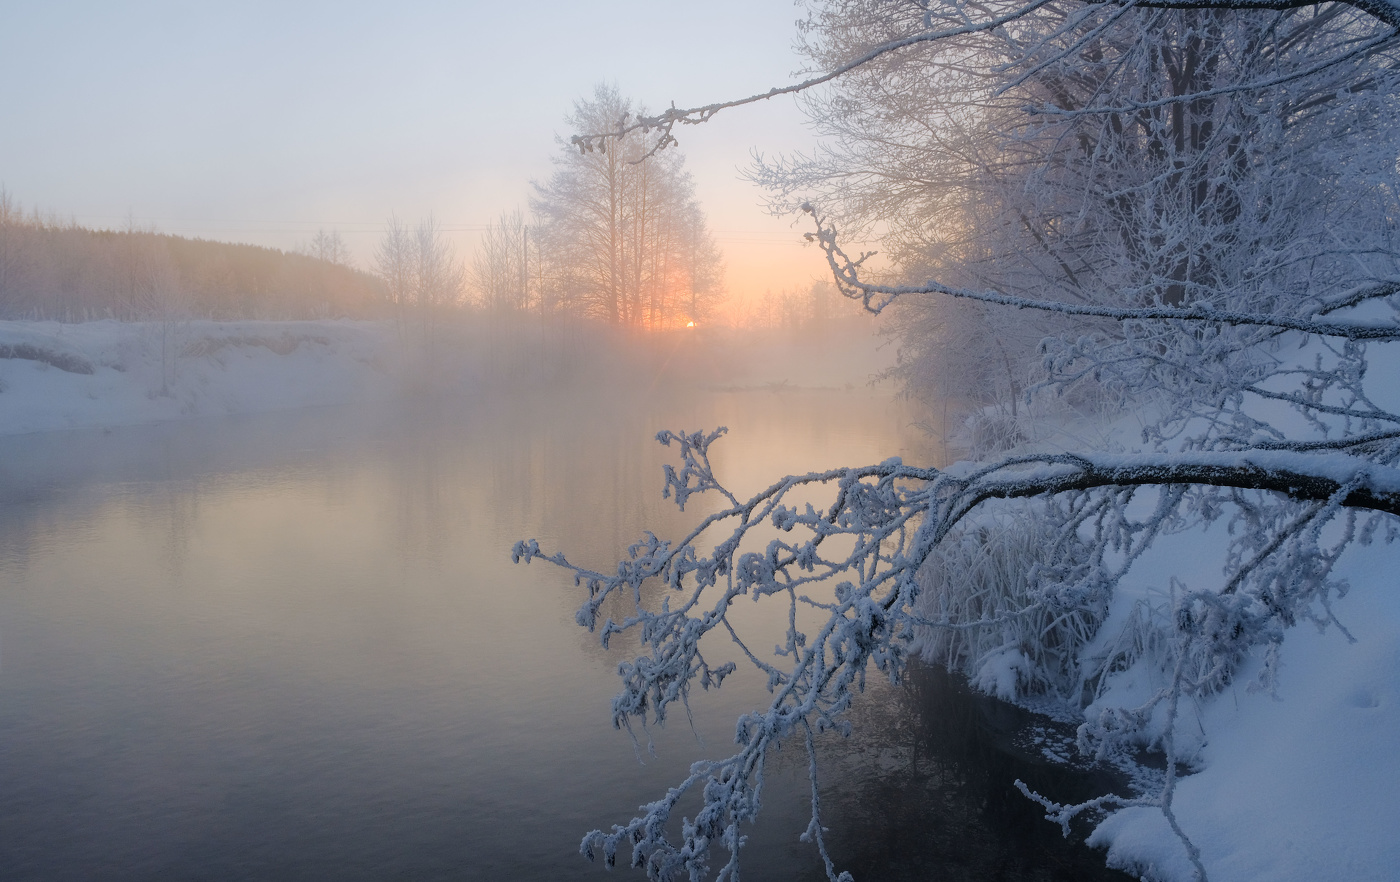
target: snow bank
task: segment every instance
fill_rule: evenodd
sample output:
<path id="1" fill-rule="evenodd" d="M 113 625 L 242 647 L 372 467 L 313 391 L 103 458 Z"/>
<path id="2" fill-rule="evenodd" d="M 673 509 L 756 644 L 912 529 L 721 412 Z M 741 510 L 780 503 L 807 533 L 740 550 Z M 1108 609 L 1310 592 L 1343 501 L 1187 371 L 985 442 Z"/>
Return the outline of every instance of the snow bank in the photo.
<path id="1" fill-rule="evenodd" d="M 1319 879 L 1394 880 L 1400 863 L 1400 704 L 1400 595 L 1395 586 L 1396 547 L 1379 542 L 1371 546 L 1350 548 L 1338 572 L 1351 582 L 1351 591 L 1333 607 L 1356 642 L 1334 628 L 1322 632 L 1306 622 L 1289 631 L 1280 651 L 1282 667 L 1275 695 L 1249 688 L 1253 671 L 1247 666 L 1231 686 L 1186 714 L 1181 728 L 1202 742 L 1196 760 L 1198 771 L 1179 781 L 1173 805 L 1179 824 L 1197 847 L 1212 882 L 1267 879 L 1276 882 L 1312 882 Z M 1191 880 L 1192 866 L 1159 810 L 1138 808 L 1119 811 L 1101 824 L 1089 841 L 1108 849 L 1108 863 L 1152 879 Z M 1131 691 L 1153 685 L 1135 682 L 1142 670 L 1127 672 L 1100 703 L 1129 703 Z M 1153 551 L 1176 558 L 1178 572 L 1185 548 L 1180 540 Z"/>
<path id="2" fill-rule="evenodd" d="M 207 415 L 227 415 L 384 399 L 400 391 L 392 329 L 373 323 L 331 320 L 275 322 L 222 322 L 204 321 L 129 323 L 106 321 L 78 324 L 47 322 L 0 322 L 0 434 L 149 423 Z"/>
<path id="3" fill-rule="evenodd" d="M 1264 648 L 1258 645 L 1220 691 L 1184 703 L 1173 730 L 1176 750 L 1185 766 L 1171 805 L 1180 827 L 1198 849 L 1210 882 L 1349 880 L 1400 879 L 1400 710 L 1400 592 L 1395 584 L 1400 547 L 1385 541 L 1383 528 L 1371 544 L 1352 541 L 1333 574 L 1349 586 L 1331 605 L 1343 628 L 1302 621 L 1283 632 L 1273 693 L 1259 684 Z M 1072 648 L 1081 671 L 1096 670 L 1129 647 L 1145 645 L 1137 662 L 1107 675 L 1082 718 L 1094 721 L 1105 708 L 1139 708 L 1170 682 L 1162 657 L 1172 627 L 1173 592 L 1218 587 L 1230 552 L 1229 518 L 1159 536 L 1116 586 L 1091 640 L 1078 645 L 1053 631 L 1041 618 L 1024 617 L 1025 632 L 1009 636 L 996 628 L 930 633 L 920 644 L 926 658 L 962 671 L 980 691 L 1042 710 L 1026 686 L 1038 677 L 1073 683 L 1074 678 L 1048 666 L 1055 652 L 1029 658 L 1023 648 L 1049 644 L 1061 654 Z M 999 517 L 995 503 L 935 555 L 935 565 L 953 565 L 952 576 L 926 568 L 922 614 L 932 619 L 975 620 L 1029 604 L 1024 572 L 1041 538 L 1036 521 Z M 1156 806 L 1116 810 L 1098 825 L 1089 843 L 1107 850 L 1108 864 L 1156 882 L 1184 882 L 1195 877 L 1186 849 Z M 1165 723 L 1165 705 L 1158 704 L 1147 733 L 1159 738 Z M 1149 796 L 1161 785 L 1160 773 L 1137 769 Z M 978 552 L 965 561 L 964 544 Z"/>

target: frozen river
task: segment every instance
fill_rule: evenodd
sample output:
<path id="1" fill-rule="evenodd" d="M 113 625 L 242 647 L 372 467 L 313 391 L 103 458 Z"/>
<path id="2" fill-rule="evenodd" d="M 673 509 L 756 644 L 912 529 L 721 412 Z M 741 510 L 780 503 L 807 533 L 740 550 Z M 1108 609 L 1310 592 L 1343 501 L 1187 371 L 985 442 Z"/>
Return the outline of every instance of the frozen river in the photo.
<path id="1" fill-rule="evenodd" d="M 718 471 L 747 493 L 788 472 L 925 455 L 907 415 L 869 390 L 715 392 L 672 400 L 523 399 L 442 409 L 327 410 L 151 427 L 0 438 L 0 880 L 246 879 L 600 879 L 576 851 L 583 832 L 623 821 L 678 780 L 696 758 L 729 756 L 736 714 L 766 701 L 760 685 L 738 680 L 700 698 L 693 733 L 682 717 L 657 733 L 654 759 L 609 725 L 619 646 L 607 653 L 572 621 L 581 594 L 560 570 L 510 565 L 511 543 L 529 537 L 591 565 L 606 566 L 647 528 L 671 536 L 692 520 L 659 497 L 667 451 L 652 440 L 657 429 L 731 428 L 715 448 Z M 857 736 L 829 745 L 828 818 L 838 862 L 861 878 L 1083 879 L 1100 856 L 1061 844 L 1058 832 L 1010 788 L 1015 776 L 1057 787 L 1054 769 L 997 747 L 997 738 L 1026 724 L 1021 716 L 963 693 L 930 671 L 901 688 L 875 687 L 856 708 Z M 765 812 L 745 853 L 745 879 L 819 879 L 819 859 L 796 837 L 806 825 L 805 763 L 796 744 L 765 792 Z"/>

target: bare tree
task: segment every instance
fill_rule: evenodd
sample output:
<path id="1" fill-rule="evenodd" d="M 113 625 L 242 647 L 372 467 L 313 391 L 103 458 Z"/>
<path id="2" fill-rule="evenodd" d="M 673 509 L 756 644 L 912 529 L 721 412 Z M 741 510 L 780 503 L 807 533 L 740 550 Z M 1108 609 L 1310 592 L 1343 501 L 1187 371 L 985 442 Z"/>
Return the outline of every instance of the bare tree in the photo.
<path id="1" fill-rule="evenodd" d="M 433 216 L 430 215 L 415 226 L 413 233 L 413 297 L 426 323 L 432 313 L 461 304 L 465 275 L 464 269 Z"/>
<path id="2" fill-rule="evenodd" d="M 569 292 L 589 314 L 615 325 L 656 328 L 695 319 L 691 311 L 702 311 L 718 292 L 719 257 L 679 154 L 672 152 L 652 162 L 642 163 L 643 147 L 640 137 L 624 137 L 613 145 L 581 150 L 565 145 L 556 172 L 547 183 L 537 183 L 532 208 L 541 218 L 540 240 L 546 244 L 544 256 L 554 267 L 543 269 L 561 290 Z M 612 87 L 598 86 L 591 100 L 579 102 L 567 122 L 582 131 L 615 126 L 632 115 L 632 106 Z"/>
<path id="3" fill-rule="evenodd" d="M 0 184 L 0 315 L 14 315 L 20 303 L 27 272 L 26 240 L 27 232 L 21 207 L 4 186 Z"/>
<path id="4" fill-rule="evenodd" d="M 332 265 L 351 266 L 352 261 L 349 249 L 338 230 L 333 229 L 329 232 L 319 228 L 317 232 L 302 250 L 308 256 Z"/>
<path id="5" fill-rule="evenodd" d="M 412 239 L 413 307 L 420 330 L 421 350 L 425 366 L 430 374 L 437 369 L 441 344 L 442 325 L 451 310 L 462 305 L 465 280 L 465 270 L 433 217 L 430 215 L 415 226 Z"/>
<path id="6" fill-rule="evenodd" d="M 505 212 L 497 222 L 488 226 L 474 259 L 471 270 L 471 281 L 481 304 L 494 314 L 523 313 L 530 308 L 529 231 L 521 211 Z"/>
<path id="7" fill-rule="evenodd" d="M 169 280 L 168 259 L 155 226 L 138 224 L 133 213 L 129 211 L 118 238 L 116 278 L 121 306 L 126 317 L 135 320 L 152 318 L 170 304 L 164 284 Z"/>
<path id="8" fill-rule="evenodd" d="M 319 230 L 300 251 L 317 262 L 314 272 L 314 289 L 312 293 L 313 309 L 319 317 L 330 316 L 333 311 L 332 299 L 336 284 L 336 272 L 338 268 L 352 266 L 351 253 L 337 230 Z"/>
<path id="9" fill-rule="evenodd" d="M 413 293 L 414 279 L 414 263 L 410 230 L 395 216 L 390 217 L 385 234 L 375 252 L 375 271 L 384 283 L 396 324 L 402 336 L 407 326 L 407 316 Z"/>

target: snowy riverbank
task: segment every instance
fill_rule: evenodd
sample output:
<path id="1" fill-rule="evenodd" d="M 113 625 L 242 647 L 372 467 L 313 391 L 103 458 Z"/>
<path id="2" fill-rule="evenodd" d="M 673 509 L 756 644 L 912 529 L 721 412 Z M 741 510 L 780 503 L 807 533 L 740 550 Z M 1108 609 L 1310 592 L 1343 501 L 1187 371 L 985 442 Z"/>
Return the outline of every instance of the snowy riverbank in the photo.
<path id="1" fill-rule="evenodd" d="M 551 389 L 566 385 L 654 390 L 668 385 L 735 388 L 861 387 L 892 364 L 893 352 L 868 326 L 813 341 L 778 332 L 700 334 L 681 331 L 625 339 L 603 326 L 542 329 L 469 318 L 435 325 L 426 341 L 416 328 L 401 335 L 393 323 L 340 320 L 299 321 L 59 322 L 0 321 L 0 435 L 138 424 L 376 401 L 417 394 L 469 395 L 484 388 Z"/>
<path id="2" fill-rule="evenodd" d="M 1395 786 L 1400 774 L 1400 595 L 1395 586 L 1397 546 L 1380 541 L 1348 549 L 1337 569 L 1351 589 L 1333 604 L 1335 613 L 1355 642 L 1333 625 L 1324 631 L 1304 620 L 1287 631 L 1279 652 L 1279 675 L 1274 692 L 1254 687 L 1261 660 L 1251 658 L 1225 690 L 1184 708 L 1177 729 L 1179 742 L 1194 745 L 1193 772 L 1178 783 L 1172 807 L 1183 831 L 1199 849 L 1211 882 L 1350 880 L 1393 880 L 1400 860 L 1400 793 Z M 1121 587 L 1102 632 L 1105 643 L 1121 631 L 1136 604 L 1169 607 L 1168 573 L 1192 587 L 1218 583 L 1226 538 L 1219 530 L 1176 535 L 1160 542 L 1136 567 L 1140 576 Z M 1181 844 L 1158 808 L 1123 809 L 1099 826 L 1090 842 L 1109 849 L 1109 863 L 1155 880 L 1190 880 L 1194 871 Z M 1134 707 L 1165 683 L 1160 673 L 1142 665 L 1119 674 L 1089 713 L 1110 705 Z"/>
<path id="3" fill-rule="evenodd" d="M 1209 882 L 1395 880 L 1400 862 L 1400 737 L 1400 594 L 1395 583 L 1400 550 L 1394 518 L 1384 515 L 1370 540 L 1359 527 L 1349 540 L 1344 518 L 1324 528 L 1317 539 L 1322 547 L 1346 541 L 1334 571 L 1330 610 L 1318 601 L 1281 632 L 1279 643 L 1260 641 L 1241 659 L 1217 659 L 1230 673 L 1219 690 L 1184 695 L 1172 733 L 1181 765 L 1170 808 L 1182 832 L 1197 849 Z M 1102 679 L 1090 678 L 1096 699 L 1080 712 L 1074 700 L 1078 687 L 1072 677 L 1056 686 L 1068 702 L 1025 698 L 1030 680 L 1053 676 L 1044 655 L 1064 646 L 1034 647 L 1049 632 L 991 633 L 976 659 L 958 661 L 974 686 L 988 693 L 1089 722 L 1129 728 L 1142 710 L 1141 736 L 1129 738 L 1160 761 L 1167 706 L 1151 701 L 1170 686 L 1177 631 L 1173 617 L 1177 599 L 1192 591 L 1218 591 L 1233 571 L 1231 544 L 1247 526 L 1228 517 L 1203 519 L 1198 514 L 1170 523 L 1116 585 L 1093 635 L 1076 649 L 1071 671 L 1109 671 Z M 1186 849 L 1160 807 L 1119 808 L 1100 823 L 1088 841 L 1106 850 L 1108 864 L 1154 882 L 1187 882 L 1198 876 Z M 1026 573 L 1053 536 L 1028 530 L 1023 507 L 993 501 L 972 519 L 990 531 L 984 561 Z M 1048 440 L 1027 450 L 1061 450 L 1071 429 L 1080 433 L 1069 447 L 1131 451 L 1140 431 L 1134 417 L 1095 429 L 1092 425 L 1042 426 Z M 1374 358 L 1375 402 L 1393 410 L 1399 390 L 1386 381 L 1400 371 L 1387 352 Z M 1134 772 L 1146 796 L 1155 796 L 1163 781 L 1162 772 L 1138 766 Z M 1146 520 L 1157 500 L 1153 494 L 1140 494 L 1131 514 Z M 1073 745 L 1057 744 L 1043 749 L 1049 759 L 1076 755 Z M 1276 420 L 1305 438 L 1308 427 L 1286 412 Z M 946 610 L 928 606 L 923 615 L 941 619 Z M 947 660 L 946 648 L 933 651 L 933 661 Z M 1274 651 L 1271 674 L 1264 665 Z M 1337 621 L 1322 625 L 1330 611 Z"/>
<path id="4" fill-rule="evenodd" d="M 229 415 L 387 399 L 400 389 L 391 334 L 384 325 L 345 321 L 127 323 L 101 321 L 79 324 L 48 322 L 0 322 L 0 435 L 151 423 L 201 416 Z"/>

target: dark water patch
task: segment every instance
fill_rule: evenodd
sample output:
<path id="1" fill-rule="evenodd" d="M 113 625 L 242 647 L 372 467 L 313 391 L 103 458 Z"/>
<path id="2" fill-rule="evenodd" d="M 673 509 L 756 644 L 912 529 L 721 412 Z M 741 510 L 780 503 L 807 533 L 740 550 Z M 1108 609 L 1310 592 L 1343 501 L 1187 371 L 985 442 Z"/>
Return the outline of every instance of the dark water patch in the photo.
<path id="1" fill-rule="evenodd" d="M 970 690 L 963 680 L 936 666 L 913 664 L 900 688 L 882 687 L 862 699 L 855 710 L 857 734 L 835 742 L 829 737 L 821 750 L 827 769 L 822 812 L 833 860 L 860 880 L 1032 880 L 1050 882 L 1077 880 L 1121 880 L 1129 877 L 1104 867 L 1103 854 L 1081 843 L 1088 826 L 1077 826 L 1070 840 L 1063 839 L 1059 827 L 1044 820 L 1044 810 L 1021 794 L 1013 782 L 1019 779 L 1035 791 L 1062 802 L 1076 802 L 1108 792 L 1124 792 L 1127 783 L 1111 769 L 1070 769 L 1034 748 L 1050 733 L 1057 748 L 1063 744 L 1064 725 Z"/>

